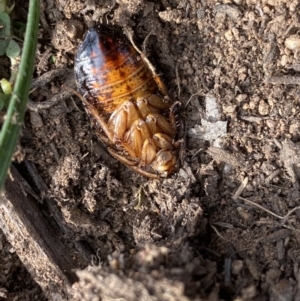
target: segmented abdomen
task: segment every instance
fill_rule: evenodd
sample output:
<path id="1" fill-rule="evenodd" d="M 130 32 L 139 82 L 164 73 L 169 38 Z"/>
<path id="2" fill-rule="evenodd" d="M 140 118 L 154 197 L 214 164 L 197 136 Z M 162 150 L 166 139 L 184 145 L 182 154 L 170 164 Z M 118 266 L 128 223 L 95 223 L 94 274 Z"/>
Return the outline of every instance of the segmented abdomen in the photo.
<path id="1" fill-rule="evenodd" d="M 76 56 L 75 69 L 79 89 L 83 96 L 93 100 L 93 105 L 100 105 L 102 110 L 106 112 L 113 112 L 118 105 L 129 99 L 135 99 L 140 96 L 154 92 L 156 89 L 156 84 L 153 79 L 152 75 L 149 71 L 143 60 L 138 56 L 134 48 L 126 43 L 126 41 L 118 37 L 114 39 L 107 35 L 99 32 L 93 27 L 88 32 L 83 43 L 80 47 Z"/>
<path id="2" fill-rule="evenodd" d="M 157 173 L 164 177 L 173 170 L 176 163 L 176 156 L 174 152 L 173 142 L 175 134 L 175 128 L 169 118 L 171 103 L 160 94 L 159 89 L 148 66 L 134 48 L 120 35 L 112 36 L 104 26 L 99 28 L 90 28 L 78 50 L 75 60 L 75 72 L 78 86 L 81 93 L 88 103 L 87 110 L 92 116 L 98 113 L 103 122 L 100 126 L 103 131 L 100 135 L 113 150 L 112 154 L 128 166 L 135 166 L 151 173 Z"/>

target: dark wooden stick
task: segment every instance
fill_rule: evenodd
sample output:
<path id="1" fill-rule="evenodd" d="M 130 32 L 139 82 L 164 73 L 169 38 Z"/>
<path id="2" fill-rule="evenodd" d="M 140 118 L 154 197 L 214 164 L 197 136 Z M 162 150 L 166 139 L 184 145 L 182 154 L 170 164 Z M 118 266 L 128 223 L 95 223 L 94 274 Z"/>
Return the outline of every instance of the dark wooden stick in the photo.
<path id="1" fill-rule="evenodd" d="M 12 165 L 11 173 L 6 182 L 4 191 L 0 193 L 0 225 L 7 238 L 34 279 L 42 288 L 49 300 L 53 300 L 60 295 L 62 300 L 68 300 L 68 295 L 67 293 L 69 286 L 77 280 L 76 275 L 72 272 L 77 267 L 71 258 L 70 253 L 60 240 L 59 235 L 49 226 L 37 205 L 37 201 L 33 197 L 34 193 L 30 193 L 31 188 Z"/>

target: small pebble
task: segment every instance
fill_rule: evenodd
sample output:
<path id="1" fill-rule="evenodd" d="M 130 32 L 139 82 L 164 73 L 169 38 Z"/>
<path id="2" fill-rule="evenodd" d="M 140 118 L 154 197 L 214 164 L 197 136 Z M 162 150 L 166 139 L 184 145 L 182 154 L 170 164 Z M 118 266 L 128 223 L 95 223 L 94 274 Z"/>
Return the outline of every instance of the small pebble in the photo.
<path id="1" fill-rule="evenodd" d="M 233 34 L 231 30 L 230 29 L 225 32 L 225 36 L 226 40 L 231 41 L 232 41 L 234 37 L 233 38 Z"/>
<path id="2" fill-rule="evenodd" d="M 241 207 L 237 207 L 238 214 L 245 220 L 250 220 L 252 216 L 250 212 L 249 214 L 249 211 Z"/>
<path id="3" fill-rule="evenodd" d="M 260 115 L 265 116 L 269 114 L 269 104 L 262 100 L 259 103 L 258 112 L 259 110 Z"/>
<path id="4" fill-rule="evenodd" d="M 232 263 L 232 273 L 235 275 L 241 274 L 240 273 L 242 270 L 244 266 L 243 261 L 241 260 L 234 260 Z"/>
<path id="5" fill-rule="evenodd" d="M 239 102 L 239 103 L 246 100 L 247 98 L 247 94 L 238 94 L 236 97 L 237 102 Z"/>
<path id="6" fill-rule="evenodd" d="M 299 50 L 300 48 L 300 36 L 296 34 L 294 35 L 292 35 L 285 40 L 285 46 L 289 49 L 293 51 Z"/>
<path id="7" fill-rule="evenodd" d="M 44 124 L 42 118 L 39 113 L 38 113 L 31 111 L 30 112 L 30 121 L 33 128 L 39 128 L 44 126 Z"/>

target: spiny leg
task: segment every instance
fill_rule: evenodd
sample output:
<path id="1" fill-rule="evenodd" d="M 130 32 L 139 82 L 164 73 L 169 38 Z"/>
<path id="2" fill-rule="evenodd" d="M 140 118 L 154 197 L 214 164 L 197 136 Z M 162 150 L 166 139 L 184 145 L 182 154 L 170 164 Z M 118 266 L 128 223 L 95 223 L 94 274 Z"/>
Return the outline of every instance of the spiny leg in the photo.
<path id="1" fill-rule="evenodd" d="M 122 163 L 136 172 L 137 172 L 146 177 L 154 179 L 158 179 L 160 178 L 159 175 L 142 170 L 141 168 L 135 165 L 137 163 L 132 161 L 131 161 L 120 155 L 114 151 L 110 148 L 108 148 L 109 153 L 116 159 L 118 160 Z"/>
<path id="2" fill-rule="evenodd" d="M 155 68 L 144 53 L 137 47 L 133 40 L 133 34 L 132 29 L 130 29 L 127 27 L 125 27 L 124 30 L 125 33 L 132 45 L 141 56 L 143 60 L 148 66 L 153 76 L 153 77 L 159 88 L 159 89 L 163 95 L 168 96 L 168 92 L 164 84 L 159 76 L 156 71 Z"/>

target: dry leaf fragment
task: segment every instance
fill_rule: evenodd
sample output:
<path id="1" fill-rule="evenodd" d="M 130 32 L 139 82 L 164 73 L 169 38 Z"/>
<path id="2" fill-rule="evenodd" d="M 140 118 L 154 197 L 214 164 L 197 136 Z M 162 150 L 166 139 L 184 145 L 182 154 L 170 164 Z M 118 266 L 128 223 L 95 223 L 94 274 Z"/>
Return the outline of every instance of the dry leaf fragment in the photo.
<path id="1" fill-rule="evenodd" d="M 297 186 L 299 186 L 297 174 L 296 172 L 299 167 L 300 157 L 299 153 L 299 149 L 293 142 L 289 140 L 286 140 L 282 142 L 282 147 L 280 151 L 280 159 L 283 163 L 287 171 L 287 172 L 291 178 L 293 183 Z"/>
<path id="2" fill-rule="evenodd" d="M 234 167 L 240 167 L 244 165 L 245 165 L 244 159 L 240 156 L 234 154 L 230 154 L 230 153 L 222 149 L 214 147 L 209 147 L 207 151 L 208 154 L 213 157 L 214 160 L 218 162 L 224 162 Z"/>

